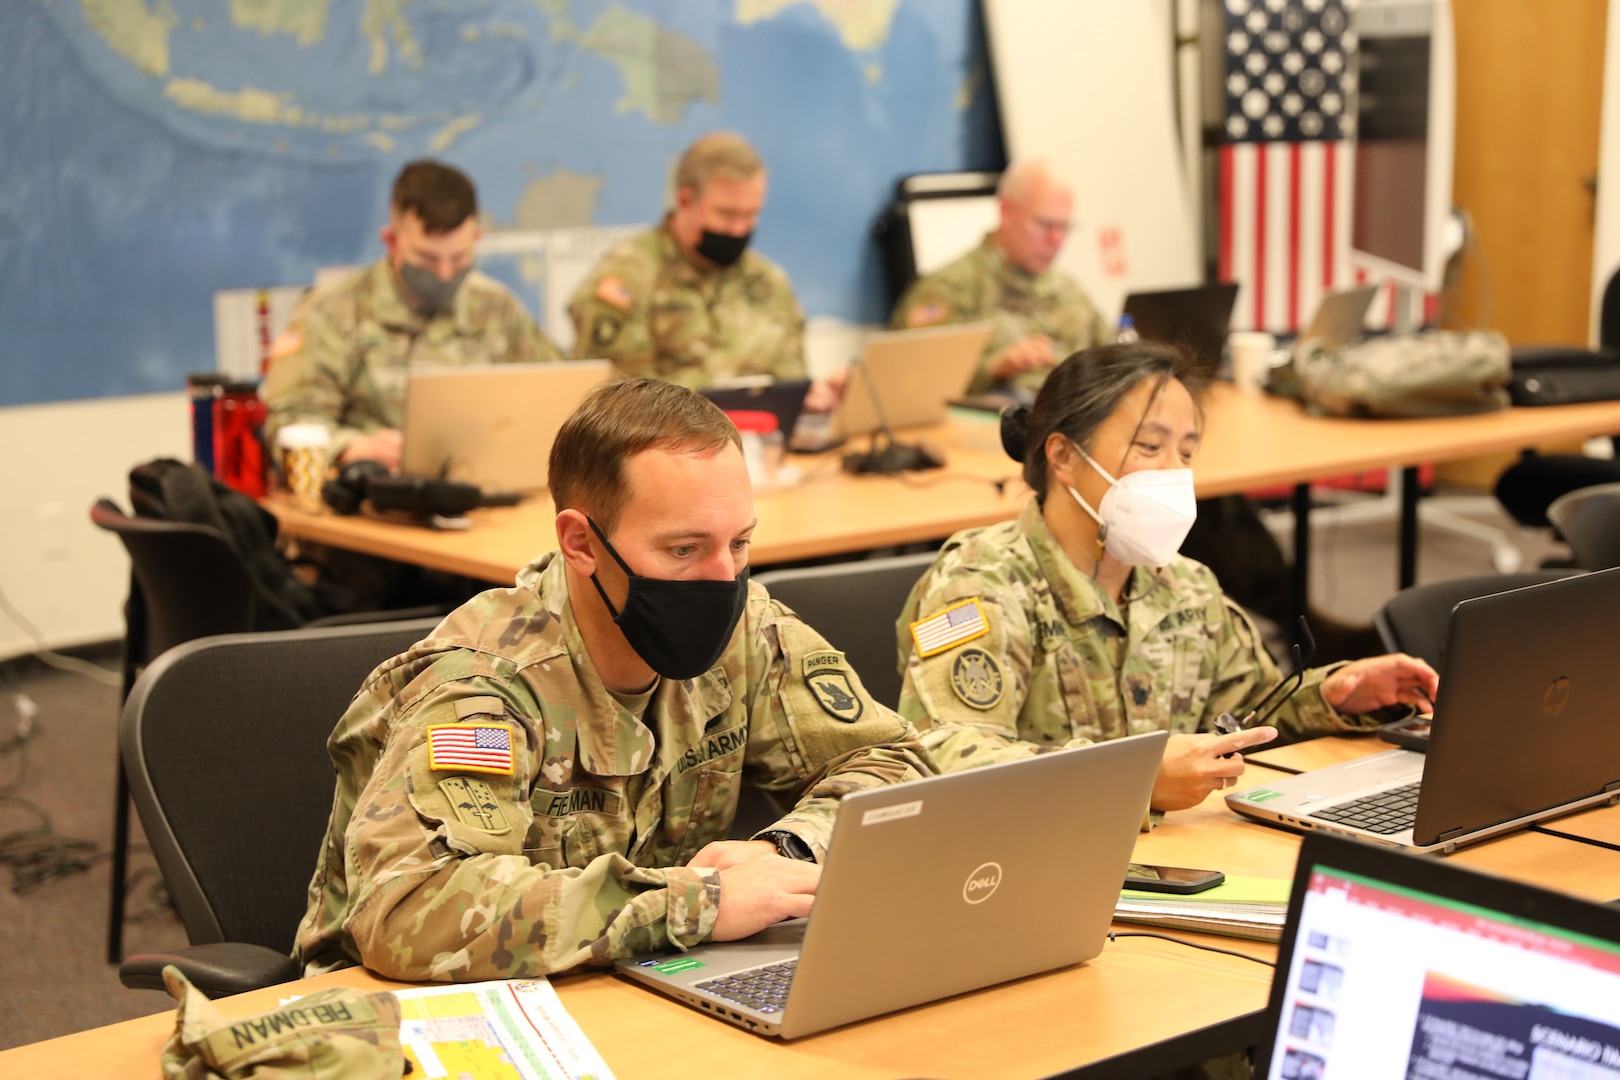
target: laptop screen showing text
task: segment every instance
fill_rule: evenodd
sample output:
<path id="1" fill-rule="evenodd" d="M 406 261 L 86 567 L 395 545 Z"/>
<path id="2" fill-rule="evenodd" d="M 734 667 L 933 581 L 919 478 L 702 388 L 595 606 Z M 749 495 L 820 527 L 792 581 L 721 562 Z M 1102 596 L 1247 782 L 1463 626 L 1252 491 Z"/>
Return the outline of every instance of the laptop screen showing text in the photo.
<path id="1" fill-rule="evenodd" d="M 1319 867 L 1312 873 L 1299 916 L 1286 983 L 1268 1076 L 1272 1078 L 1433 1077 L 1466 1076 L 1611 1080 L 1620 1074 L 1620 944 L 1344 871 Z"/>

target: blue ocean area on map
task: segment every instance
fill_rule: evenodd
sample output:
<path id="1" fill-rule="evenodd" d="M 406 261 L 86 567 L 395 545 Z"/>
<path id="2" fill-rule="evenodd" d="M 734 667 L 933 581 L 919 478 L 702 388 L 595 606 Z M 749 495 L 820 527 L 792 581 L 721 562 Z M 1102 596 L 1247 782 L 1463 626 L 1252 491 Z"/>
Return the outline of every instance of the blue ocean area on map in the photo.
<path id="1" fill-rule="evenodd" d="M 770 198 L 755 244 L 788 270 L 807 315 L 881 323 L 886 296 L 870 226 L 904 173 L 999 166 L 1001 151 L 976 0 L 369 0 L 21 0 L 0 8 L 0 406 L 178 390 L 187 371 L 214 367 L 214 291 L 309 283 L 320 266 L 364 264 L 378 256 L 389 182 L 404 161 L 439 156 L 472 174 L 491 230 L 653 223 L 662 212 L 670 164 L 703 131 L 730 127 L 755 141 L 770 168 Z M 537 308 L 535 279 L 518 258 L 490 258 L 488 268 Z"/>

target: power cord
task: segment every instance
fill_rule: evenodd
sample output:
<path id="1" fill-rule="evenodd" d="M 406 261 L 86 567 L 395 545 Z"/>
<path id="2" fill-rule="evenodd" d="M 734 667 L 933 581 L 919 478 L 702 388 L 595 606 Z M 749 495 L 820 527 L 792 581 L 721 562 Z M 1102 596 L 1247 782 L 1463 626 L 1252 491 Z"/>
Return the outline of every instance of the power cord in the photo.
<path id="1" fill-rule="evenodd" d="M 78 658 L 61 654 L 50 648 L 38 628 L 12 605 L 4 590 L 0 588 L 0 609 L 30 638 L 36 649 L 36 654 L 41 661 L 51 667 L 85 676 L 101 684 L 117 688 L 122 686 L 122 677 L 119 673 Z"/>
<path id="2" fill-rule="evenodd" d="M 1275 963 L 1243 952 L 1198 943 L 1160 933 L 1133 931 L 1110 931 L 1107 936 L 1109 941 L 1114 941 L 1120 938 L 1153 938 L 1171 942 L 1192 948 L 1235 957 L 1273 968 L 1277 967 Z"/>

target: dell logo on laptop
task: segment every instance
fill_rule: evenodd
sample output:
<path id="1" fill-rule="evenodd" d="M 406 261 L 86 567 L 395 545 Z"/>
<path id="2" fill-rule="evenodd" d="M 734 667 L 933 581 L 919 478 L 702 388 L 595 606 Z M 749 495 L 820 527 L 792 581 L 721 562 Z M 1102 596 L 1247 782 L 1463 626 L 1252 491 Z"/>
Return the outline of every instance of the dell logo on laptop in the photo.
<path id="1" fill-rule="evenodd" d="M 1559 676 L 1550 683 L 1544 693 L 1543 712 L 1549 716 L 1558 716 L 1566 707 L 1571 689 L 1571 684 L 1569 678 L 1565 676 Z"/>
<path id="2" fill-rule="evenodd" d="M 986 862 L 972 871 L 963 887 L 963 899 L 970 904 L 979 904 L 988 899 L 996 890 L 1001 882 L 1002 869 L 997 862 Z"/>

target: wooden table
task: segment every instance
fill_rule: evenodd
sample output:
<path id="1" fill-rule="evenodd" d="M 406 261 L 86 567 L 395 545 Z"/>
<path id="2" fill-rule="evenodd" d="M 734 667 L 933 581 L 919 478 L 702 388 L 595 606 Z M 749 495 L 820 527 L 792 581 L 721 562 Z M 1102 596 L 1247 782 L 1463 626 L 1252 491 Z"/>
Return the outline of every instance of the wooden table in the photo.
<path id="1" fill-rule="evenodd" d="M 1208 396 L 1206 429 L 1195 470 L 1198 495 L 1208 498 L 1278 484 L 1295 485 L 1294 589 L 1302 607 L 1309 565 L 1309 481 L 1347 473 L 1461 459 L 1551 441 L 1620 431 L 1620 401 L 1504 411 L 1484 415 L 1412 420 L 1358 420 L 1307 416 L 1292 400 L 1244 394 L 1218 383 Z M 1016 465 L 1001 452 L 996 417 L 954 413 L 944 426 L 901 433 L 906 440 L 927 439 L 946 449 L 950 461 L 944 470 L 893 477 L 854 477 L 839 470 L 838 453 L 792 458 L 806 477 L 797 487 L 756 494 L 759 523 L 750 557 L 757 566 L 945 538 L 956 531 L 1012 518 L 1028 496 Z M 556 549 L 552 503 L 543 492 L 516 507 L 474 511 L 471 530 L 451 533 L 369 519 L 298 511 L 280 498 L 268 501 L 287 535 L 505 584 L 540 552 Z M 1417 486 L 1414 471 L 1403 488 L 1400 580 L 1409 585 L 1415 571 Z"/>
<path id="2" fill-rule="evenodd" d="M 565 1005 L 621 1080 L 654 1077 L 770 1076 L 777 1080 L 825 1077 L 1036 1077 L 1064 1073 L 1096 1080 L 1147 1076 L 1259 1041 L 1272 972 L 1259 964 L 1152 939 L 1130 938 L 1108 943 L 1093 961 L 787 1043 L 756 1037 L 602 972 L 558 977 L 553 981 Z M 1176 813 L 1138 842 L 1134 858 L 1141 862 L 1221 868 L 1231 874 L 1291 878 L 1299 844 L 1298 836 L 1232 815 L 1216 791 L 1198 807 Z M 86 1079 L 155 1076 L 158 1053 L 173 1024 L 171 1011 L 0 1053 L 0 1076 L 69 1076 Z M 1525 831 L 1466 847 L 1448 859 L 1474 868 L 1603 900 L 1620 894 L 1620 851 L 1542 832 Z M 1377 751 L 1385 745 L 1367 738 L 1331 738 L 1251 755 L 1246 784 L 1278 775 L 1257 759 L 1292 768 L 1310 767 Z M 226 1015 L 247 1015 L 273 1008 L 279 998 L 336 984 L 371 989 L 390 985 L 361 970 L 348 970 L 219 1002 Z M 1176 932 L 1180 935 L 1274 960 L 1274 945 Z M 1561 820 L 1567 823 L 1617 812 L 1611 809 Z"/>

